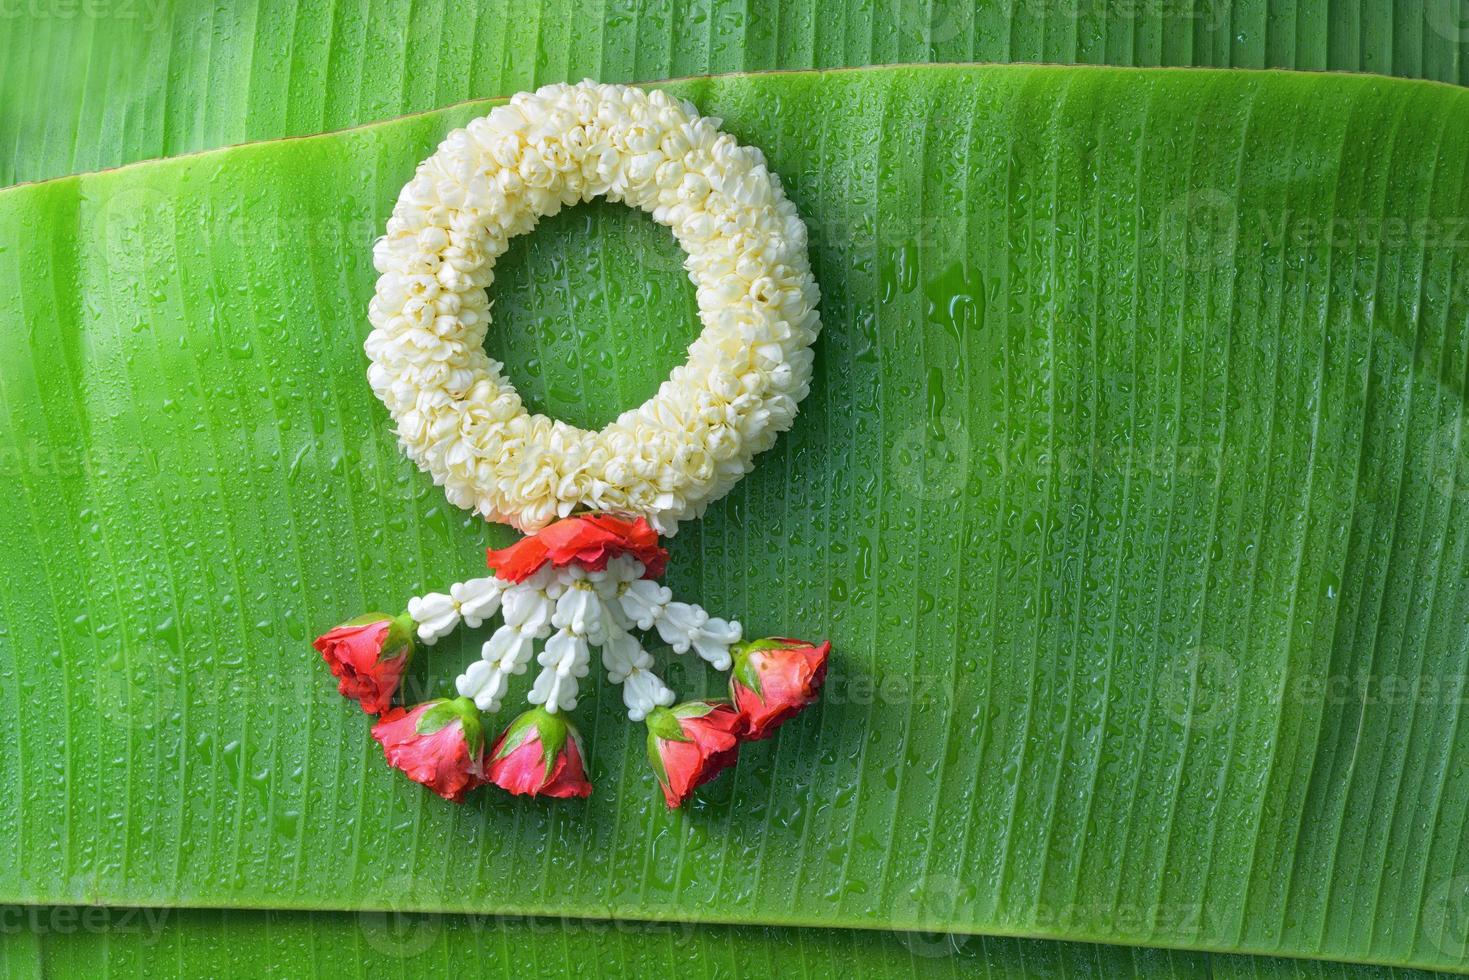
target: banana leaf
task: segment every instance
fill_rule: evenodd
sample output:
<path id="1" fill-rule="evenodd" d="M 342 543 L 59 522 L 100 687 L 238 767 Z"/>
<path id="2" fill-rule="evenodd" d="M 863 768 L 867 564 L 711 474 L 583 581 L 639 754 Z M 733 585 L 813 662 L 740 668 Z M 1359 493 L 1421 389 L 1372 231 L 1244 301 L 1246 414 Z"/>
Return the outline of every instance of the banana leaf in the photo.
<path id="1" fill-rule="evenodd" d="M 373 280 L 368 247 L 400 185 L 448 128 L 488 109 L 473 104 L 327 136 L 242 147 L 0 191 L 0 465 L 13 497 L 0 511 L 0 689 L 8 694 L 0 769 L 0 901 L 392 909 L 1014 934 L 1462 969 L 1469 965 L 1462 831 L 1469 795 L 1458 723 L 1466 648 L 1464 383 L 1469 284 L 1463 268 L 1469 93 L 1445 86 L 1366 77 L 1080 68 L 929 67 L 697 79 L 670 86 L 766 152 L 810 224 L 825 327 L 815 385 L 796 426 L 730 496 L 672 540 L 674 590 L 765 633 L 829 634 L 839 650 L 822 704 L 745 759 L 687 812 L 665 813 L 614 691 L 596 688 L 578 712 L 598 790 L 588 802 L 551 807 L 484 794 L 455 809 L 394 777 L 306 644 L 330 623 L 468 575 L 506 535 L 454 510 L 401 456 L 363 377 L 364 311 Z M 537 409 L 593 425 L 651 394 L 693 335 L 692 296 L 665 232 L 608 204 L 551 218 L 500 262 L 491 350 Z M 483 638 L 473 633 L 422 658 L 416 690 L 443 691 Z M 717 690 L 719 677 L 667 655 L 669 680 L 686 696 Z"/>
<path id="2" fill-rule="evenodd" d="M 390 970 L 401 976 L 443 976 L 447 963 L 464 972 L 490 977 L 597 976 L 675 976 L 708 979 L 749 976 L 817 978 L 947 978 L 982 975 L 998 980 L 1044 978 L 1212 980 L 1421 980 L 1441 974 L 1339 964 L 966 935 L 745 927 L 505 916 L 437 915 L 391 911 L 338 913 L 29 906 L 0 909 L 0 974 L 10 978 L 208 976 L 217 980 L 284 976 L 377 977 Z"/>
<path id="3" fill-rule="evenodd" d="M 252 140 L 320 133 L 476 98 L 503 96 L 552 81 L 647 81 L 713 73 L 917 62 L 1009 62 L 1350 70 L 1469 83 L 1469 0 L 731 0 L 404 0 L 208 2 L 201 0 L 14 0 L 0 27 L 0 186 Z"/>

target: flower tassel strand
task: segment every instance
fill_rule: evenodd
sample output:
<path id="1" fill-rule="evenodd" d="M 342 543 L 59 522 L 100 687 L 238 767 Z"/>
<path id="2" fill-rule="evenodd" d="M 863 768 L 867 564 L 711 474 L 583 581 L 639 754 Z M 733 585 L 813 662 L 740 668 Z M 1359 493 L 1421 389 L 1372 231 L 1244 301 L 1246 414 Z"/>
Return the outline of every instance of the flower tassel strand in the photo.
<path id="1" fill-rule="evenodd" d="M 675 809 L 737 759 L 741 742 L 766 738 L 819 697 L 831 644 L 780 638 L 744 641 L 741 623 L 714 617 L 696 604 L 675 601 L 671 590 L 657 582 L 669 557 L 648 521 L 593 513 L 565 518 L 486 557 L 492 574 L 411 599 L 402 616 L 370 615 L 335 628 L 315 642 L 345 694 L 382 719 L 372 728 L 390 765 L 455 803 L 486 782 L 519 796 L 580 799 L 592 793 L 583 741 L 566 714 L 577 708 L 582 681 L 591 674 L 594 651 L 609 681 L 619 686 L 629 719 L 647 726 L 649 759 L 668 806 Z M 501 622 L 482 645 L 481 654 L 454 682 L 459 697 L 405 708 L 390 707 L 416 643 L 429 647 L 462 625 L 479 628 L 498 616 Z M 715 670 L 731 672 L 728 700 L 697 699 L 679 704 L 672 689 L 657 675 L 647 636 L 655 636 L 678 656 L 691 652 Z M 486 751 L 481 716 L 501 710 L 513 678 L 527 672 L 533 659 L 540 667 L 526 696 L 532 707 L 515 718 Z"/>

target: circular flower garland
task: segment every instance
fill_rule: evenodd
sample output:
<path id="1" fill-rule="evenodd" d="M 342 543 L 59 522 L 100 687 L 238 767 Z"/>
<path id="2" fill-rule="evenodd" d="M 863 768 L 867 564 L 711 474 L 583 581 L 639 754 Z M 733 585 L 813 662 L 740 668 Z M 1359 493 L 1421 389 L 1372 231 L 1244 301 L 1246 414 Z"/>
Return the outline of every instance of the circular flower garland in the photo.
<path id="1" fill-rule="evenodd" d="M 803 224 L 759 150 L 741 146 L 690 105 L 653 91 L 587 82 L 524 93 L 448 137 L 405 186 L 374 256 L 381 276 L 370 308 L 369 381 L 395 420 L 404 450 L 444 488 L 451 502 L 530 533 L 511 547 L 487 553 L 492 574 L 412 599 L 402 615 L 368 614 L 325 633 L 314 644 L 338 680 L 340 692 L 380 719 L 371 729 L 389 764 L 455 803 L 486 782 L 520 795 L 581 798 L 591 793 L 581 738 L 564 714 L 574 708 L 595 647 L 610 681 L 621 686 L 629 718 L 647 724 L 649 758 L 670 808 L 681 805 L 698 787 L 735 762 L 741 742 L 762 739 L 814 701 L 823 685 L 830 646 L 780 637 L 744 643 L 741 623 L 717 619 L 656 583 L 669 557 L 658 540 L 727 492 L 792 421 L 809 385 L 813 342 L 819 329 Z M 654 398 L 595 434 L 528 411 L 481 345 L 488 327 L 493 264 L 512 236 L 529 231 L 540 218 L 600 194 L 642 208 L 672 230 L 687 254 L 704 330 Z M 461 625 L 476 628 L 498 615 L 503 621 L 455 683 L 459 697 L 393 707 L 417 643 L 431 645 Z M 691 650 L 717 671 L 731 671 L 727 699 L 697 699 L 676 705 L 637 632 L 654 632 L 679 655 Z M 532 705 L 489 743 L 480 714 L 499 711 L 512 677 L 525 673 L 533 657 L 543 666 L 526 697 Z"/>
<path id="2" fill-rule="evenodd" d="M 758 148 L 742 146 L 688 103 L 656 91 L 586 82 L 521 94 L 447 137 L 404 188 L 373 257 L 380 276 L 370 308 L 369 381 L 393 417 L 405 452 L 445 488 L 451 502 L 529 532 L 580 509 L 642 516 L 665 535 L 728 492 L 795 417 L 798 403 L 809 391 L 813 343 L 819 330 L 818 291 L 808 265 L 806 228 Z M 685 266 L 694 284 L 703 332 L 655 396 L 595 433 L 528 411 L 482 345 L 489 325 L 493 265 L 512 237 L 530 231 L 539 219 L 599 195 L 640 208 L 671 230 L 687 255 Z"/>

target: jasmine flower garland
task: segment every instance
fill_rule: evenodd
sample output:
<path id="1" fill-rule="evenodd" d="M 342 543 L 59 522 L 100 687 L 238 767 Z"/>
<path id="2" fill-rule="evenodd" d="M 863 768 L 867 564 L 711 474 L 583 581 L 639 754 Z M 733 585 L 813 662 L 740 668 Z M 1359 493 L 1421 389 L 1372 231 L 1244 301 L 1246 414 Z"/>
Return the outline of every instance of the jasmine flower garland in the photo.
<path id="1" fill-rule="evenodd" d="M 653 90 L 585 82 L 523 93 L 447 137 L 404 188 L 373 257 L 380 276 L 370 308 L 369 381 L 395 420 L 401 445 L 443 487 L 452 503 L 529 532 L 578 510 L 643 515 L 659 533 L 668 534 L 728 492 L 793 420 L 809 385 L 819 294 L 808 265 L 806 228 L 758 148 L 742 146 L 688 103 Z M 655 396 L 596 433 L 529 412 L 482 345 L 489 324 L 494 262 L 512 237 L 530 231 L 539 219 L 599 195 L 640 208 L 671 230 L 687 254 L 685 266 L 694 284 L 703 332 Z"/>
<path id="2" fill-rule="evenodd" d="M 372 613 L 344 623 L 314 642 L 344 694 L 381 719 L 371 729 L 389 765 L 455 803 L 487 782 L 518 795 L 579 799 L 593 792 L 584 747 L 570 719 L 595 652 L 610 681 L 620 686 L 629 719 L 647 725 L 649 762 L 671 808 L 736 761 L 741 742 L 767 736 L 817 698 L 831 646 L 781 637 L 745 642 L 741 623 L 713 617 L 658 583 L 669 558 L 659 539 L 724 495 L 792 422 L 809 385 L 818 295 L 807 258 L 805 227 L 758 149 L 741 146 L 691 106 L 659 92 L 587 82 L 526 93 L 448 136 L 404 188 L 373 257 L 381 275 L 370 308 L 369 381 L 392 415 L 403 448 L 458 505 L 519 528 L 528 536 L 486 556 L 491 574 L 412 598 L 403 614 Z M 481 344 L 488 328 L 493 265 L 511 237 L 531 230 L 540 218 L 600 195 L 644 209 L 675 233 L 696 291 L 703 332 L 654 398 L 595 434 L 528 411 Z M 416 643 L 429 647 L 461 626 L 478 628 L 499 617 L 478 658 L 454 681 L 458 697 L 396 707 Z M 677 654 L 692 652 L 715 670 L 732 672 L 728 699 L 699 698 L 679 704 L 635 631 L 655 635 Z M 485 738 L 483 714 L 501 710 L 513 677 L 526 673 L 533 658 L 542 667 L 525 696 L 530 705 L 493 740 Z"/>

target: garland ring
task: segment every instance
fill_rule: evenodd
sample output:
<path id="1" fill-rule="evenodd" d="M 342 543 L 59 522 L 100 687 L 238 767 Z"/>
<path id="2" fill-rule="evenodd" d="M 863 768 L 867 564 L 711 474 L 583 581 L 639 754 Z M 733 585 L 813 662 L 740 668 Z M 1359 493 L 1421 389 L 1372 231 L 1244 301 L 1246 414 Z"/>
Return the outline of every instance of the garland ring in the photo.
<path id="1" fill-rule="evenodd" d="M 741 145 L 691 105 L 659 91 L 586 82 L 524 93 L 447 136 L 403 189 L 373 256 L 380 277 L 370 307 L 369 382 L 395 421 L 403 450 L 442 487 L 452 503 L 530 533 L 581 509 L 643 517 L 665 535 L 727 493 L 795 418 L 798 402 L 808 393 L 820 298 L 809 264 L 806 227 L 758 148 Z M 540 219 L 600 195 L 642 209 L 671 231 L 687 255 L 684 265 L 695 287 L 702 332 L 653 398 L 594 433 L 527 410 L 514 387 L 482 347 L 489 324 L 494 263 L 514 236 L 531 231 Z"/>

